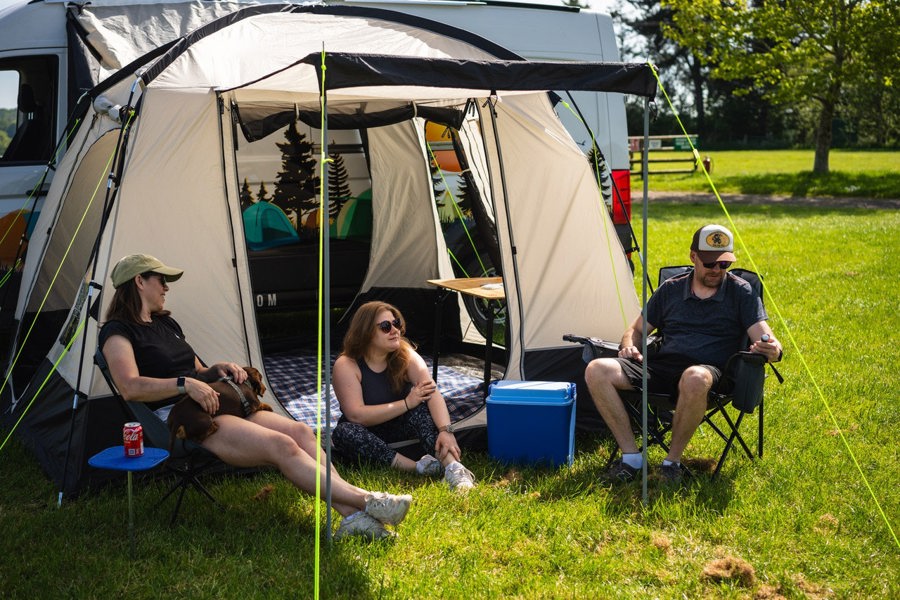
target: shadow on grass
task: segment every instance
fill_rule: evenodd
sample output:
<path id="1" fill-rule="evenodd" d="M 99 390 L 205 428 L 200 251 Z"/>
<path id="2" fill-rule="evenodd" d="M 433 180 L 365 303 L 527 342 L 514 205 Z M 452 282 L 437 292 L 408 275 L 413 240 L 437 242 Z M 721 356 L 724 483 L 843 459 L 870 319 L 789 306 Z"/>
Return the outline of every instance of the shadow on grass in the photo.
<path id="1" fill-rule="evenodd" d="M 736 190 L 745 194 L 783 195 L 787 192 L 791 197 L 814 197 L 821 196 L 893 199 L 900 197 L 900 172 L 866 173 L 831 172 L 826 174 L 816 174 L 808 170 L 795 174 L 767 174 L 724 177 L 716 183 L 723 189 Z"/>

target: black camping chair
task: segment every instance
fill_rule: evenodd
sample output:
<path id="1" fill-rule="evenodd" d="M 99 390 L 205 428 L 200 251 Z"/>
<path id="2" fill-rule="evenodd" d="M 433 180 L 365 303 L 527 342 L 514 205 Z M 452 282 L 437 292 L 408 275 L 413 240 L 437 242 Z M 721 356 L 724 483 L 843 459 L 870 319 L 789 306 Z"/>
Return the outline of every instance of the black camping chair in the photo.
<path id="1" fill-rule="evenodd" d="M 729 358 L 722 374 L 734 381 L 733 390 L 727 394 L 712 389 L 708 395 L 707 410 L 701 424 L 705 423 L 724 441 L 725 445 L 713 473 L 716 478 L 736 441 L 750 460 L 763 455 L 764 430 L 764 412 L 763 389 L 765 357 L 759 354 L 741 351 Z M 667 440 L 672 428 L 672 419 L 677 398 L 668 394 L 648 393 L 648 445 L 656 444 L 668 453 Z M 619 344 L 599 339 L 568 334 L 563 336 L 564 340 L 584 344 L 583 357 L 586 363 L 596 358 L 618 356 Z M 619 392 L 636 432 L 641 431 L 642 413 L 642 393 L 638 390 L 631 392 Z M 750 448 L 739 430 L 745 416 L 752 413 L 759 407 L 756 455 Z M 747 281 L 758 296 L 763 299 L 763 282 L 755 272 L 737 268 L 730 272 Z M 672 266 L 659 269 L 659 284 L 672 277 L 691 270 L 692 266 Z M 651 357 L 661 341 L 664 331 L 648 339 L 648 353 Z M 735 419 L 726 408 L 730 405 L 738 411 Z M 783 384 L 783 379 L 779 372 L 770 364 L 779 382 Z M 724 422 L 720 427 L 713 419 L 719 415 Z M 747 347 L 750 341 L 745 336 L 741 347 Z M 617 457 L 615 452 L 609 459 L 610 464 Z"/>
<path id="2" fill-rule="evenodd" d="M 185 494 L 188 488 L 193 488 L 210 500 L 218 507 L 222 507 L 198 478 L 212 469 L 222 470 L 225 466 L 216 455 L 198 443 L 187 440 L 176 439 L 170 451 L 170 457 L 165 463 L 165 468 L 176 477 L 176 482 L 154 506 L 154 510 L 176 491 L 178 492 L 177 500 L 170 519 L 170 526 L 175 524 Z M 99 348 L 94 353 L 94 362 L 101 372 L 113 394 L 133 420 L 141 423 L 143 430 L 145 443 L 153 447 L 168 448 L 170 443 L 170 434 L 166 423 L 161 419 L 143 402 L 126 402 L 119 392 L 111 376 L 105 357 Z"/>

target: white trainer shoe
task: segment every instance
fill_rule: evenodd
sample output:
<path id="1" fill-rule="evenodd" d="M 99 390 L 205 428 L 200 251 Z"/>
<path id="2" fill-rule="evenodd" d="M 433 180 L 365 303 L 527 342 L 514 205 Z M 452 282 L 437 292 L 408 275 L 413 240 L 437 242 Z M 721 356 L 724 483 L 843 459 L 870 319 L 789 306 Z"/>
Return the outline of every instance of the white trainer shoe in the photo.
<path id="1" fill-rule="evenodd" d="M 395 537 L 396 533 L 387 530 L 380 521 L 362 511 L 359 511 L 342 519 L 341 523 L 334 535 L 334 540 L 340 540 L 347 537 L 353 536 L 357 536 L 365 538 L 369 540 L 379 540 L 387 538 Z"/>
<path id="2" fill-rule="evenodd" d="M 433 477 L 441 475 L 443 468 L 439 460 L 433 456 L 425 453 L 416 463 L 416 472 L 420 475 L 431 477 Z"/>
<path id="3" fill-rule="evenodd" d="M 445 468 L 445 478 L 451 490 L 456 491 L 465 491 L 475 486 L 475 479 L 473 473 L 466 468 L 459 462 L 453 462 Z"/>
<path id="4" fill-rule="evenodd" d="M 412 495 L 395 495 L 381 492 L 367 494 L 366 499 L 365 512 L 379 521 L 383 524 L 390 525 L 397 525 L 403 520 L 409 509 L 412 499 Z"/>

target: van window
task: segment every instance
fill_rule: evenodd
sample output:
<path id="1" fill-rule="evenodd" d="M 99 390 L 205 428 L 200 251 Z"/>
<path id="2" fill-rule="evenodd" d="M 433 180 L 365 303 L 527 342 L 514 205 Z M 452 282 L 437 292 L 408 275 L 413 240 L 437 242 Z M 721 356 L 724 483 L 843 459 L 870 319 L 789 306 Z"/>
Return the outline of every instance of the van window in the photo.
<path id="1" fill-rule="evenodd" d="M 0 59 L 0 165 L 12 163 L 40 163 L 49 160 L 53 147 L 56 107 L 58 62 L 56 56 L 28 56 Z"/>

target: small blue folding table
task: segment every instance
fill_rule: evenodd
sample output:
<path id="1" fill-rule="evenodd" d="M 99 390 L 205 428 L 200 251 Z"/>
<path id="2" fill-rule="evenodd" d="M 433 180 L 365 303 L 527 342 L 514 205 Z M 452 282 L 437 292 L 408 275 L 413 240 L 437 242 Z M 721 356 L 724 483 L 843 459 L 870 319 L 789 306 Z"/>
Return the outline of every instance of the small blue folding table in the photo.
<path id="1" fill-rule="evenodd" d="M 132 472 L 137 471 L 146 471 L 154 468 L 167 459 L 169 455 L 168 451 L 159 448 L 145 447 L 143 456 L 135 457 L 129 457 L 125 455 L 124 446 L 120 445 L 108 448 L 94 455 L 87 461 L 91 467 L 127 472 L 127 485 L 129 518 L 128 522 L 129 536 L 132 552 L 134 552 L 134 523 L 132 493 Z"/>

